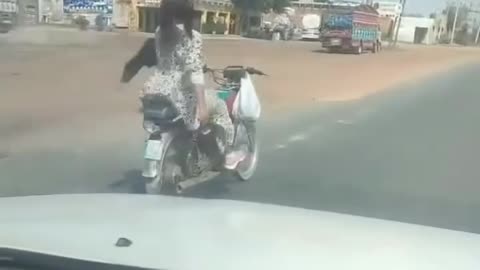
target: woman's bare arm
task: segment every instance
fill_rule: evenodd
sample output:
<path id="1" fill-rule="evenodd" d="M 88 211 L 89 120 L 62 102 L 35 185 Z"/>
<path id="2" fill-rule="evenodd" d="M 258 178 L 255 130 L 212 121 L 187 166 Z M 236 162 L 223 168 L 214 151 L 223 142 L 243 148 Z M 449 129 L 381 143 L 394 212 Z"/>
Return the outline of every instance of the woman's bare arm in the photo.
<path id="1" fill-rule="evenodd" d="M 188 53 L 186 61 L 187 66 L 191 73 L 191 80 L 194 86 L 197 99 L 197 109 L 201 122 L 204 122 L 208 121 L 208 110 L 206 102 L 205 93 L 204 65 L 202 54 L 202 42 L 201 35 L 195 31 L 192 40 L 192 45 Z"/>

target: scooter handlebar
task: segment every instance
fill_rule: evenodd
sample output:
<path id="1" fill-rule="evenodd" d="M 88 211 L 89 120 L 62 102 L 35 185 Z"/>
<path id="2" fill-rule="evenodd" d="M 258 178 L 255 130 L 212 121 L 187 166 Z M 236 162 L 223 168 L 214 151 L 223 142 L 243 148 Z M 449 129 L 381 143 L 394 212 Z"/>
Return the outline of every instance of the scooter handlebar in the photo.
<path id="1" fill-rule="evenodd" d="M 243 69 L 248 73 L 252 75 L 267 76 L 269 76 L 268 75 L 261 71 L 252 67 L 243 68 L 242 66 L 230 66 L 225 69 L 232 68 L 236 68 Z M 206 73 L 210 72 L 214 72 L 215 70 L 210 68 L 206 65 L 204 65 L 203 68 L 203 72 Z"/>
<path id="2" fill-rule="evenodd" d="M 246 70 L 249 74 L 262 76 L 266 76 L 268 75 L 263 72 L 252 67 L 247 67 Z"/>

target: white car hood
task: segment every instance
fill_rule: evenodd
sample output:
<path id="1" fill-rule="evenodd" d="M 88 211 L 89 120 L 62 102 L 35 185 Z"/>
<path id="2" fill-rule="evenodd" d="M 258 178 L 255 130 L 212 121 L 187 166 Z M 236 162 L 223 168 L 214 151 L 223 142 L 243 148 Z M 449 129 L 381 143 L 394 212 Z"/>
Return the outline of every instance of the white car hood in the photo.
<path id="1" fill-rule="evenodd" d="M 242 202 L 175 198 L 169 197 L 137 195 L 103 195 L 68 195 L 10 198 L 0 199 L 0 247 L 30 251 L 79 259 L 142 267 L 176 270 L 223 270 L 316 269 L 335 270 L 342 269 L 389 270 L 400 269 L 447 270 L 480 269 L 480 236 L 473 234 L 332 213 Z M 120 236 L 133 241 L 130 247 L 116 247 L 115 243 Z"/>

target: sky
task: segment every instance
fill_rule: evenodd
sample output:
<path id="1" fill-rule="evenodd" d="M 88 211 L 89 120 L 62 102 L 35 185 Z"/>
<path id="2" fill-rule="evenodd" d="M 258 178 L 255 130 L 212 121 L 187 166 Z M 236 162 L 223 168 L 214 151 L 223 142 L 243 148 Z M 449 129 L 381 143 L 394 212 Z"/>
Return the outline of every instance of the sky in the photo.
<path id="1" fill-rule="evenodd" d="M 407 0 L 406 5 L 406 12 L 411 13 L 419 13 L 424 15 L 428 15 L 434 11 L 442 9 L 445 5 L 446 1 L 442 0 Z"/>
<path id="2" fill-rule="evenodd" d="M 432 13 L 433 12 L 442 10 L 446 5 L 447 1 L 448 0 L 406 0 L 406 12 L 411 13 L 419 13 L 424 15 L 428 15 Z M 480 7 L 480 0 L 451 0 L 448 2 L 453 2 L 455 1 L 467 3 L 471 3 L 475 4 Z"/>

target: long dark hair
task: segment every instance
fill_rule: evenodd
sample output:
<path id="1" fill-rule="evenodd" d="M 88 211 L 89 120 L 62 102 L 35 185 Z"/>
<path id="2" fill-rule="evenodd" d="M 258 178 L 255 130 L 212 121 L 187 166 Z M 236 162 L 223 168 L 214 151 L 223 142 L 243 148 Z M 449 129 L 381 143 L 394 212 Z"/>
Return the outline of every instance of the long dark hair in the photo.
<path id="1" fill-rule="evenodd" d="M 160 32 L 160 55 L 169 55 L 178 43 L 180 38 L 180 34 L 176 26 L 176 23 L 182 24 L 187 37 L 192 38 L 193 32 L 193 22 L 195 14 L 194 8 L 192 0 L 163 0 L 158 13 Z"/>

